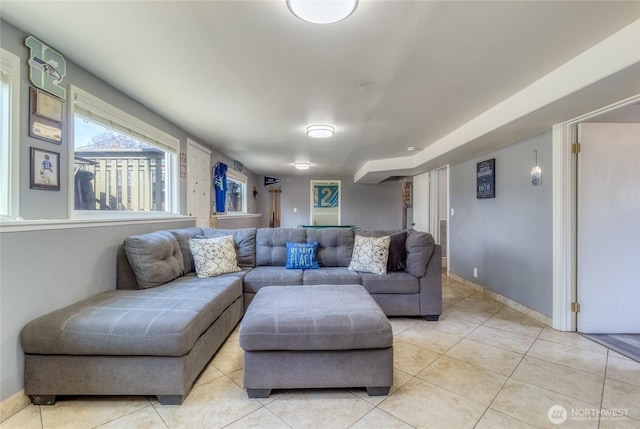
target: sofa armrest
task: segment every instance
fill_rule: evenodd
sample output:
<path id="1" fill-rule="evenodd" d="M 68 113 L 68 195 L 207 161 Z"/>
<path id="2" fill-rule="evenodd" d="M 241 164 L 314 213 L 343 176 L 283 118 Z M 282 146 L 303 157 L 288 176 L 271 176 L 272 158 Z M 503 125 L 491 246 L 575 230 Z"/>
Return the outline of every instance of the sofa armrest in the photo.
<path id="1" fill-rule="evenodd" d="M 442 250 L 440 245 L 435 245 L 434 251 L 428 263 L 424 277 L 419 278 L 420 286 L 420 315 L 427 316 L 436 316 L 442 314 Z"/>

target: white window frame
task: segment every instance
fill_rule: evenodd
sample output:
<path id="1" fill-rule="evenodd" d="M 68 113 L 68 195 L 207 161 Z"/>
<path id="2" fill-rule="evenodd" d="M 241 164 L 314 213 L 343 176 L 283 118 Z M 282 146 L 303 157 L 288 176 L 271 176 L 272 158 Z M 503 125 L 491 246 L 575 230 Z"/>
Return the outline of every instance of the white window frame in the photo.
<path id="1" fill-rule="evenodd" d="M 7 212 L 3 214 L 0 208 L 0 217 L 3 220 L 19 219 L 19 183 L 20 115 L 20 58 L 4 49 L 0 48 L 0 72 L 9 75 L 7 80 L 10 87 L 9 114 L 9 134 L 8 161 L 7 165 L 3 167 L 0 173 L 2 181 L 8 180 L 9 195 L 7 197 Z"/>
<path id="2" fill-rule="evenodd" d="M 70 85 L 69 92 L 70 96 L 69 111 L 69 142 L 70 152 L 68 169 L 70 173 L 69 177 L 73 177 L 75 146 L 75 128 L 74 124 L 76 112 L 82 116 L 86 116 L 90 119 L 95 118 L 96 122 L 103 123 L 107 122 L 116 130 L 132 136 L 144 142 L 150 143 L 170 153 L 166 166 L 166 174 L 167 180 L 166 191 L 167 211 L 162 212 L 154 211 L 145 212 L 141 211 L 127 211 L 75 210 L 74 201 L 74 186 L 69 186 L 69 211 L 71 218 L 124 217 L 140 218 L 178 215 L 180 210 L 178 160 L 180 149 L 180 140 L 152 126 L 132 115 L 110 104 L 75 86 Z"/>
<path id="3" fill-rule="evenodd" d="M 243 211 L 227 211 L 227 215 L 244 215 L 248 214 L 247 201 L 247 176 L 235 170 L 229 169 L 227 172 L 227 182 L 230 179 L 234 180 L 237 182 L 243 183 L 242 192 L 242 203 Z"/>

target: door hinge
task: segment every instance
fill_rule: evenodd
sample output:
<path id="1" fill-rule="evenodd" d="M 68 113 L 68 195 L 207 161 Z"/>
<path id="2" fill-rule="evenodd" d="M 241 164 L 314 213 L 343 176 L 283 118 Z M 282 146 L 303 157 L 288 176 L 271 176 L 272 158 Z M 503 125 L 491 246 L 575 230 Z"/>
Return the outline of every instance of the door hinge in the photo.
<path id="1" fill-rule="evenodd" d="M 573 154 L 577 154 L 581 152 L 581 144 L 579 143 L 573 143 L 571 149 Z"/>
<path id="2" fill-rule="evenodd" d="M 580 312 L 580 304 L 577 302 L 572 302 L 571 305 L 571 312 L 578 313 Z"/>

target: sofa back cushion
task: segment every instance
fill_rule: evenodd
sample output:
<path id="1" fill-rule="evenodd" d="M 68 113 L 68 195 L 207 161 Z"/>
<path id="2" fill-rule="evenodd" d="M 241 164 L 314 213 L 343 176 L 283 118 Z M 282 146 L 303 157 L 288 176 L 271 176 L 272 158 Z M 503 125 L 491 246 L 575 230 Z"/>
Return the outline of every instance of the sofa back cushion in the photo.
<path id="1" fill-rule="evenodd" d="M 123 245 L 127 258 L 134 273 L 139 286 L 142 289 L 158 286 L 168 282 L 182 275 L 184 271 L 184 259 L 177 240 L 174 235 L 167 231 L 160 231 L 151 233 L 131 236 L 126 238 Z"/>
<path id="2" fill-rule="evenodd" d="M 320 266 L 333 267 L 348 267 L 351 261 L 354 243 L 354 231 L 350 228 L 321 228 L 317 229 L 311 228 L 306 230 L 306 236 L 307 242 L 318 242 L 317 259 Z"/>
<path id="3" fill-rule="evenodd" d="M 196 271 L 195 270 L 194 261 L 189 245 L 189 239 L 193 238 L 193 237 L 202 235 L 202 228 L 198 227 L 191 227 L 182 229 L 168 230 L 176 239 L 180 248 L 183 257 L 184 267 L 184 274 Z"/>
<path id="4" fill-rule="evenodd" d="M 221 229 L 203 228 L 203 235 L 207 238 L 221 237 L 223 236 L 230 235 L 233 237 L 238 265 L 240 267 L 256 267 L 256 228 L 232 229 Z"/>
<path id="5" fill-rule="evenodd" d="M 425 276 L 426 268 L 435 250 L 435 242 L 433 237 L 429 233 L 412 230 L 407 231 L 406 245 L 407 255 L 405 272 L 406 271 L 419 278 Z"/>
<path id="6" fill-rule="evenodd" d="M 299 228 L 258 228 L 256 234 L 256 266 L 286 266 L 287 255 L 286 242 L 298 243 L 302 243 L 306 242 L 306 230 Z"/>

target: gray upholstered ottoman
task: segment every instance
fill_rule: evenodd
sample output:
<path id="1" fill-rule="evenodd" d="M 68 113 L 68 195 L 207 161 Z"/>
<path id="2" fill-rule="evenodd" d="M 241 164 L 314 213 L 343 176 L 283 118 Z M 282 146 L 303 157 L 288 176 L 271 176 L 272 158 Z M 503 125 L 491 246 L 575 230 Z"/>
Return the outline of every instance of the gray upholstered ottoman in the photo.
<path id="1" fill-rule="evenodd" d="M 250 398 L 268 397 L 272 389 L 307 388 L 366 387 L 368 395 L 387 395 L 393 380 L 393 338 L 391 326 L 386 316 L 367 291 L 361 285 L 319 285 L 315 286 L 272 286 L 261 288 L 247 310 L 241 323 L 238 342 L 244 351 L 244 385 Z"/>

